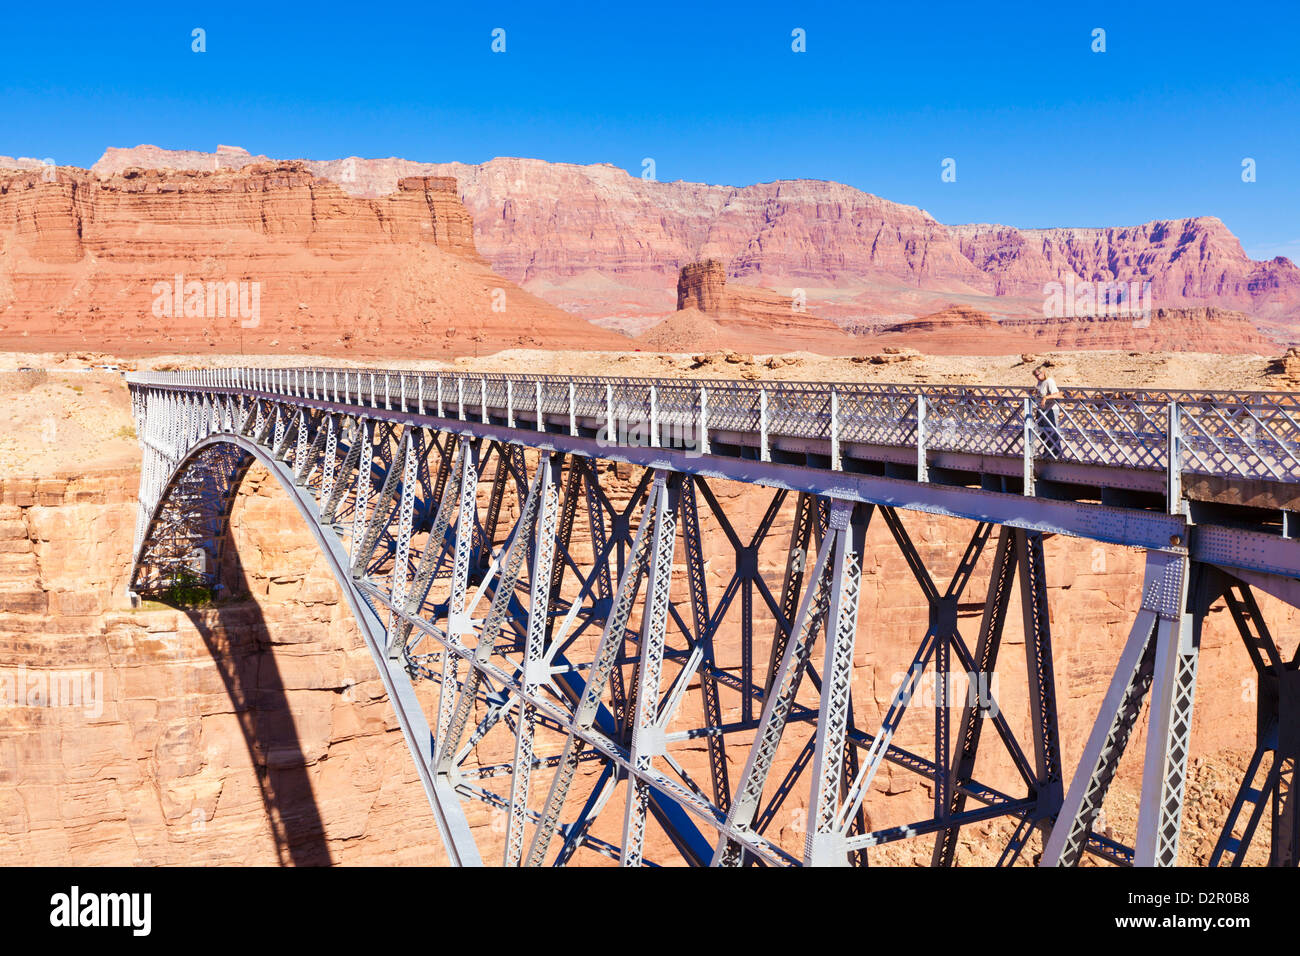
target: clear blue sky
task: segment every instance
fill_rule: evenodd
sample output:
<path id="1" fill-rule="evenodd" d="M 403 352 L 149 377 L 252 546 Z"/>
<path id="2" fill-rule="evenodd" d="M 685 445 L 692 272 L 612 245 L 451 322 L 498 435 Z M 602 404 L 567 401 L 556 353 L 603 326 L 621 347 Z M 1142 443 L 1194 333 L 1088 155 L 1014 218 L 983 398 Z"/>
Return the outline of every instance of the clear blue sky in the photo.
<path id="1" fill-rule="evenodd" d="M 1044 3 L 1021 4 L 755 2 L 724 9 L 702 2 L 567 3 L 545 13 L 539 4 L 200 3 L 157 5 L 20 3 L 7 7 L 0 35 L 0 154 L 53 158 L 64 165 L 90 165 L 109 144 L 212 150 L 220 142 L 276 157 L 399 156 L 419 160 L 480 162 L 502 154 L 581 163 L 610 162 L 640 175 L 642 158 L 654 157 L 659 179 L 739 184 L 800 177 L 838 180 L 893 200 L 922 206 L 944 222 L 993 221 L 1019 226 L 1126 225 L 1167 217 L 1214 215 L 1224 220 L 1253 255 L 1300 254 L 1300 3 L 1159 3 Z M 206 29 L 207 53 L 191 53 L 191 29 Z M 957 182 L 939 181 L 944 157 L 957 160 Z M 807 53 L 791 52 L 791 30 L 806 30 Z M 491 30 L 506 29 L 506 53 L 491 52 Z M 1257 161 L 1257 182 L 1240 180 L 1245 156 Z M 1106 53 L 1090 51 L 1096 27 L 1106 29 Z"/>

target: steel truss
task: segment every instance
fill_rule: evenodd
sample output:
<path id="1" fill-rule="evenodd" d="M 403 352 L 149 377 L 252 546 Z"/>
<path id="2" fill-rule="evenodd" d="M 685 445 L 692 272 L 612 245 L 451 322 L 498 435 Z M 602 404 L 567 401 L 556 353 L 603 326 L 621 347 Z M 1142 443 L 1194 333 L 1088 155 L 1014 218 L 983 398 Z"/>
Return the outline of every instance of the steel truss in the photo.
<path id="1" fill-rule="evenodd" d="M 865 501 L 830 480 L 822 492 L 733 476 L 767 498 L 754 521 L 708 468 L 684 469 L 676 457 L 637 468 L 549 440 L 558 428 L 537 393 L 532 409 L 510 396 L 508 421 L 473 423 L 465 415 L 465 383 L 435 401 L 459 407 L 456 421 L 408 413 L 413 399 L 358 375 L 344 386 L 357 406 L 320 401 L 313 394 L 136 383 L 131 393 L 144 455 L 132 590 L 152 594 L 195 585 L 218 588 L 230 506 L 248 467 L 259 460 L 287 487 L 332 562 L 385 682 L 453 861 L 542 866 L 609 858 L 623 865 L 867 865 L 875 848 L 907 839 L 929 840 L 933 865 L 960 863 L 963 828 L 1001 819 L 999 863 L 1022 863 L 1036 831 L 1043 843 L 1042 864 L 1074 865 L 1087 852 L 1116 862 L 1169 865 L 1176 861 L 1202 620 L 1215 600 L 1225 599 L 1260 676 L 1259 746 L 1213 861 L 1240 863 L 1266 807 L 1272 807 L 1272 863 L 1296 864 L 1294 769 L 1300 750 L 1297 660 L 1283 661 L 1245 580 L 1190 556 L 1188 547 L 1148 548 L 1143 603 L 1069 790 L 1059 740 L 1043 530 L 1004 522 L 999 511 L 980 521 L 942 588 L 906 528 L 906 506 L 888 495 Z M 911 662 L 877 721 L 852 692 L 859 644 L 879 623 L 859 616 L 866 537 L 872 521 L 885 526 L 928 608 L 928 628 L 917 637 Z M 1152 699 L 1136 845 L 1131 849 L 1090 831 L 1146 697 Z M 1028 738 L 1021 740 L 993 691 L 1008 615 L 1018 598 L 1023 626 Z M 886 825 L 873 798 L 883 765 L 920 778 L 932 796 L 925 818 Z M 973 644 L 962 635 L 963 598 L 987 551 L 988 583 Z M 898 733 L 908 713 L 929 724 L 923 753 Z M 993 787 L 979 775 L 990 762 L 1014 767 L 1015 787 Z M 470 830 L 467 805 L 493 809 L 500 824 Z M 973 677 L 960 706 L 949 706 L 959 674 Z M 915 700 L 927 677 L 937 689 L 934 707 Z"/>

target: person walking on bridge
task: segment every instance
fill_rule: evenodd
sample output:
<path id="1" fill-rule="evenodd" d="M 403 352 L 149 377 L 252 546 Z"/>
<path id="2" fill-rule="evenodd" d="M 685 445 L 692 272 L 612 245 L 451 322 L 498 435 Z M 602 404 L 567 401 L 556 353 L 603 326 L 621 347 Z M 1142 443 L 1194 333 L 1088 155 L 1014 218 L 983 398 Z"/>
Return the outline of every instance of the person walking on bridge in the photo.
<path id="1" fill-rule="evenodd" d="M 1041 365 L 1034 369 L 1038 399 L 1035 406 L 1036 425 L 1043 438 L 1044 449 L 1051 458 L 1061 458 L 1062 444 L 1059 428 L 1059 409 L 1056 405 L 1061 393 L 1053 378 L 1049 376 L 1045 366 Z"/>

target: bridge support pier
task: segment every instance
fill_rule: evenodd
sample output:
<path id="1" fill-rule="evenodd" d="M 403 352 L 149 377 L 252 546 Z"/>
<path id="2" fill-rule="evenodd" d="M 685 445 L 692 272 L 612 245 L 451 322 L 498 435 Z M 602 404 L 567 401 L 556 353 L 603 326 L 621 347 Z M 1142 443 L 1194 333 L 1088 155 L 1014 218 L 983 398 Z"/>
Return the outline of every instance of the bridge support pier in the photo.
<path id="1" fill-rule="evenodd" d="M 1147 553 L 1141 606 L 1116 668 L 1040 862 L 1044 866 L 1076 866 L 1089 846 L 1092 828 L 1128 743 L 1148 690 L 1155 686 L 1143 778 L 1136 861 L 1172 865 L 1176 860 L 1199 635 L 1199 615 L 1188 619 L 1188 561 L 1182 554 L 1151 551 Z M 1116 862 L 1132 862 L 1122 854 Z"/>

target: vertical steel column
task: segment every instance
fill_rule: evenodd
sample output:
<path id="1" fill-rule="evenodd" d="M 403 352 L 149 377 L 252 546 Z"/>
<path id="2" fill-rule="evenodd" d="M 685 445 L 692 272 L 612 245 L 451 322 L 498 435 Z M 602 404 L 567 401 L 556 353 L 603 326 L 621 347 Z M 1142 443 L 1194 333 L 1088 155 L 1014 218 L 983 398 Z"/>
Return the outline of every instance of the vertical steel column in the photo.
<path id="1" fill-rule="evenodd" d="M 601 699 L 625 640 L 625 634 L 640 582 L 648 564 L 655 520 L 652 495 L 648 501 L 632 547 L 632 552 L 614 595 L 611 609 L 601 636 L 582 697 L 575 709 L 573 719 L 574 725 L 585 731 L 593 726 L 601 705 Z M 527 855 L 527 866 L 541 866 L 559 825 L 560 816 L 576 773 L 578 762 L 578 745 L 576 736 L 571 732 L 566 739 L 541 817 Z M 656 472 L 654 481 L 666 481 Z"/>
<path id="2" fill-rule="evenodd" d="M 411 540 L 413 529 L 414 506 L 418 472 L 418 449 L 416 445 L 412 427 L 408 425 L 403 436 L 404 447 L 402 452 L 403 472 L 396 538 L 396 550 L 392 575 L 390 598 L 393 609 L 405 606 Z M 395 611 L 390 610 L 387 623 L 387 651 L 390 658 L 400 658 L 400 650 L 392 639 L 397 627 Z"/>
<path id="3" fill-rule="evenodd" d="M 295 449 L 293 463 L 294 470 L 297 475 L 305 466 L 307 462 L 307 453 L 309 445 L 308 436 L 308 422 L 306 410 L 300 409 L 298 414 Z"/>
<path id="4" fill-rule="evenodd" d="M 462 471 L 459 492 L 459 505 L 455 531 L 451 590 L 447 607 L 446 637 L 448 642 L 461 642 L 461 636 L 473 630 L 466 611 L 466 600 L 477 510 L 477 498 L 479 443 L 473 439 L 464 443 L 461 461 Z M 435 748 L 446 735 L 451 721 L 459 677 L 459 658 L 448 650 L 441 654 L 441 681 L 438 702 L 439 708 L 435 737 Z"/>
<path id="5" fill-rule="evenodd" d="M 544 483 L 550 479 L 550 471 L 543 458 L 522 502 L 519 519 L 514 526 L 505 547 L 488 614 L 478 633 L 472 666 L 468 670 L 464 684 L 457 696 L 454 712 L 448 728 L 438 746 L 438 769 L 440 773 L 450 772 L 479 689 L 483 681 L 482 668 L 497 650 L 497 642 L 508 618 L 527 554 L 533 549 L 538 505 L 544 494 Z"/>
<path id="6" fill-rule="evenodd" d="M 358 466 L 362 445 L 369 443 L 365 431 L 366 427 L 364 418 L 353 421 L 351 439 L 341 468 L 336 478 L 331 468 L 328 491 L 323 492 L 321 518 L 327 524 L 334 524 L 337 510 L 346 493 L 346 485 L 353 469 Z M 339 428 L 343 427 L 343 419 L 340 419 Z"/>
<path id="7" fill-rule="evenodd" d="M 322 413 L 317 420 L 316 429 L 309 447 L 303 442 L 302 447 L 294 462 L 295 482 L 300 485 L 305 485 L 321 462 L 321 454 L 329 434 L 326 423 L 330 416 L 326 413 Z"/>
<path id="8" fill-rule="evenodd" d="M 275 406 L 275 418 L 273 448 L 276 452 L 276 457 L 280 457 L 286 430 L 288 413 L 286 408 L 281 403 L 277 402 Z"/>
<path id="9" fill-rule="evenodd" d="M 533 560 L 530 576 L 530 597 L 521 684 L 526 695 L 536 695 L 547 678 L 544 651 L 550 619 L 550 586 L 556 549 L 561 456 L 545 455 L 539 463 L 536 484 L 539 501 L 532 546 Z M 522 861 L 525 825 L 534 759 L 533 748 L 537 715 L 535 705 L 525 699 L 520 705 L 514 753 L 504 865 L 518 867 Z M 522 554 L 528 541 L 516 541 Z"/>
<path id="10" fill-rule="evenodd" d="M 842 832 L 846 832 L 853 816 L 863 809 L 866 796 L 931 658 L 936 661 L 935 744 L 935 816 L 942 816 L 947 805 L 948 725 L 947 705 L 948 655 L 953 646 L 960 646 L 957 630 L 958 603 L 993 527 L 986 522 L 978 525 L 945 592 L 940 594 L 894 509 L 885 506 L 882 515 L 929 604 L 929 626 L 914 655 L 903 682 L 895 691 L 880 727 L 872 739 L 861 767 L 845 794 L 837 823 Z"/>
<path id="11" fill-rule="evenodd" d="M 680 522 L 682 527 L 695 640 L 702 649 L 703 657 L 700 667 L 700 685 L 704 723 L 711 728 L 720 728 L 723 723 L 718 681 L 715 675 L 716 661 L 706 575 L 704 551 L 695 490 L 696 478 L 687 476 L 683 480 L 680 495 Z M 708 749 L 714 805 L 724 812 L 730 807 L 730 790 L 725 751 L 725 741 L 722 733 L 709 733 L 705 741 Z M 746 689 L 742 696 L 748 700 L 751 696 Z"/>
<path id="12" fill-rule="evenodd" d="M 783 621 L 778 621 L 775 626 L 768 666 L 764 683 L 764 696 L 771 692 L 798 610 L 813 528 L 817 518 L 817 509 L 814 495 L 801 492 L 797 499 L 781 594 L 780 608 Z M 747 687 L 742 700 L 745 721 L 752 719 L 752 699 Z"/>
<path id="13" fill-rule="evenodd" d="M 1035 781 L 1038 806 L 1032 818 L 1048 827 L 1059 811 L 1063 797 L 1063 786 L 1044 548 L 1042 533 L 1017 529 L 1015 535 L 1019 568 L 1028 686 L 1029 715 L 1035 761 Z"/>
<path id="14" fill-rule="evenodd" d="M 1205 592 L 1205 576 L 1198 564 L 1189 576 L 1188 561 L 1181 561 L 1180 612 L 1176 617 L 1160 620 L 1156 637 L 1155 662 L 1151 692 L 1151 707 L 1138 818 L 1134 861 L 1136 866 L 1175 866 L 1177 861 L 1200 641 L 1201 602 Z"/>
<path id="15" fill-rule="evenodd" d="M 831 528 L 835 543 L 821 685 L 821 692 L 812 767 L 812 793 L 809 801 L 804 865 L 850 865 L 844 835 L 837 825 L 844 780 L 844 755 L 850 711 L 850 692 L 857 627 L 865 533 L 874 508 L 837 501 L 831 510 Z"/>
<path id="16" fill-rule="evenodd" d="M 629 758 L 635 770 L 643 772 L 650 770 L 654 757 L 666 753 L 664 731 L 657 721 L 676 532 L 681 475 L 675 473 L 666 481 L 661 472 L 650 493 L 654 504 L 654 525 L 647 585 L 646 607 L 643 614 L 635 707 Z M 650 798 L 648 785 L 637 775 L 629 775 L 620 862 L 622 866 L 640 866 L 643 860 L 646 818 Z"/>
<path id="17" fill-rule="evenodd" d="M 440 567 L 447 548 L 446 537 L 451 524 L 451 516 L 458 509 L 459 491 L 459 474 L 456 480 L 449 480 L 454 461 L 459 472 L 459 457 L 464 455 L 467 442 L 461 442 L 457 436 L 451 435 L 443 445 L 433 496 L 438 503 L 423 549 L 418 567 L 403 610 L 407 615 L 417 615 L 424 605 L 434 577 Z M 390 635 L 390 645 L 403 649 L 412 628 L 411 623 L 403 621 L 398 624 L 395 633 Z"/>
<path id="18" fill-rule="evenodd" d="M 743 846 L 738 838 L 748 836 L 759 811 L 761 798 L 818 630 L 826 613 L 829 601 L 828 572 L 834 536 L 828 533 L 823 539 L 813 569 L 809 585 L 804 594 L 770 692 L 766 696 L 757 734 L 750 749 L 733 804 L 730 808 L 713 859 L 713 865 L 740 866 L 744 860 Z"/>
<path id="19" fill-rule="evenodd" d="M 988 675 L 989 687 L 996 667 L 1016 572 L 1016 530 L 1004 525 L 1000 531 L 974 655 L 974 679 L 978 681 Z M 991 703 L 991 696 L 976 696 L 973 700 L 969 694 L 959 723 L 957 746 L 946 790 L 948 795 L 947 818 L 954 818 L 964 810 L 967 798 L 962 788 L 971 781 L 984 723 Z M 953 866 L 961 826 L 950 826 L 939 832 L 932 858 L 932 866 Z M 983 690 L 977 685 L 977 695 Z"/>
<path id="20" fill-rule="evenodd" d="M 349 545 L 354 566 L 360 547 L 361 538 L 364 530 L 367 508 L 371 486 L 373 453 L 372 440 L 372 424 L 367 420 L 363 420 L 360 427 L 359 446 L 362 452 L 358 459 L 353 513 Z"/>
<path id="21" fill-rule="evenodd" d="M 1179 553 L 1147 551 L 1142 604 L 1121 655 L 1055 823 L 1047 839 L 1040 862 L 1041 866 L 1077 866 L 1086 846 L 1091 829 L 1115 773 L 1152 680 L 1156 655 L 1156 633 L 1162 625 L 1167 633 L 1184 612 L 1186 588 L 1186 558 Z M 1173 642 L 1176 655 L 1178 641 Z M 1166 638 L 1166 651 L 1171 642 Z"/>

